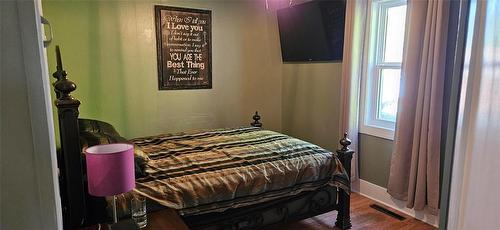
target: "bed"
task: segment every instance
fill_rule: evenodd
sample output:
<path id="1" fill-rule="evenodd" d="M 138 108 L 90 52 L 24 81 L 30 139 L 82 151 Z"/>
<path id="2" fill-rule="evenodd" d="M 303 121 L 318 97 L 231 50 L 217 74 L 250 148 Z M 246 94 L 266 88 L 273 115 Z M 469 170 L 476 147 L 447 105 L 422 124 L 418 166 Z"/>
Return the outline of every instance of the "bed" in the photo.
<path id="1" fill-rule="evenodd" d="M 191 229 L 258 229 L 280 223 L 303 219 L 334 210 L 338 210 L 336 226 L 342 229 L 350 229 L 349 200 L 350 186 L 349 179 L 350 163 L 353 152 L 347 147 L 350 143 L 346 133 L 340 143 L 342 147 L 334 153 L 307 142 L 279 133 L 263 129 L 260 116 L 256 113 L 250 126 L 173 134 L 163 134 L 127 140 L 119 135 L 111 124 L 98 120 L 79 119 L 78 109 L 80 102 L 69 94 L 76 89 L 76 85 L 68 79 L 64 70 L 57 50 L 57 70 L 53 75 L 57 80 L 53 83 L 57 98 L 55 103 L 58 111 L 61 145 L 61 149 L 58 159 L 64 228 L 71 229 L 100 222 L 106 221 L 106 202 L 103 198 L 93 197 L 88 194 L 86 187 L 85 160 L 82 156 L 82 147 L 91 145 L 121 142 L 133 143 L 136 147 L 136 188 L 134 192 L 148 198 L 148 210 L 160 209 L 165 206 L 176 209 Z"/>

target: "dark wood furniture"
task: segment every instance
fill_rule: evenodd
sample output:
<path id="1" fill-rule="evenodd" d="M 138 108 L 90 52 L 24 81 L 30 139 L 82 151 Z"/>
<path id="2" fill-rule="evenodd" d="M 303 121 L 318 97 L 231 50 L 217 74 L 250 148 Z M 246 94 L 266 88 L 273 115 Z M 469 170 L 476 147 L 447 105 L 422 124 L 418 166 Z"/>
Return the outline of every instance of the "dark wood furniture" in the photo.
<path id="1" fill-rule="evenodd" d="M 148 219 L 146 227 L 140 230 L 157 230 L 161 229 L 184 230 L 189 230 L 188 226 L 184 222 L 179 216 L 175 210 L 168 208 L 162 210 L 146 214 Z M 93 225 L 86 227 L 82 228 L 82 230 L 98 230 L 100 225 Z M 107 224 L 101 224 L 101 230 L 105 230 L 108 229 Z M 120 221 L 127 221 L 129 225 L 133 225 L 130 219 Z M 132 226 L 131 229 L 139 229 Z"/>
<path id="2" fill-rule="evenodd" d="M 168 208 L 163 210 L 162 210 L 151 213 L 148 213 L 148 224 L 145 230 L 171 229 L 180 230 L 188 230 L 189 228 L 179 216 L 175 210 Z"/>
<path id="3" fill-rule="evenodd" d="M 55 102 L 57 108 L 59 121 L 61 151 L 58 157 L 58 164 L 60 171 L 60 184 L 62 201 L 64 229 L 74 229 L 102 222 L 102 200 L 89 196 L 86 187 L 85 164 L 79 140 L 78 109 L 80 102 L 70 95 L 76 89 L 76 85 L 68 79 L 66 72 L 63 70 L 59 47 L 56 47 L 57 70 L 53 75 L 57 80 L 53 83 L 57 98 Z M 193 229 L 258 229 L 271 224 L 308 218 L 314 216 L 334 210 L 338 210 L 336 221 L 336 226 L 342 229 L 347 229 L 351 227 L 350 214 L 350 191 L 343 191 L 343 189 L 328 186 L 323 188 L 308 192 L 304 192 L 293 196 L 254 205 L 248 207 L 232 209 L 219 213 L 212 213 L 200 215 L 183 217 L 185 222 Z M 346 133 L 340 143 L 342 147 L 336 151 L 337 156 L 349 175 L 353 151 L 347 147 L 351 144 Z M 252 126 L 261 127 L 260 116 L 256 113 L 253 118 Z"/>

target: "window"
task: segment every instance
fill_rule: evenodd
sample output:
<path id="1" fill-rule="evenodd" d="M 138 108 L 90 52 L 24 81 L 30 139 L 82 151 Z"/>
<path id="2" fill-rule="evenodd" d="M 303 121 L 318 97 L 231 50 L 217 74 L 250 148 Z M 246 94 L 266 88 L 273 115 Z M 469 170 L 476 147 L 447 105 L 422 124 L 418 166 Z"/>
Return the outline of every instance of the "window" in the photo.
<path id="1" fill-rule="evenodd" d="M 369 6 L 370 11 L 368 16 L 366 36 L 366 47 L 364 55 L 365 63 L 365 67 L 363 76 L 361 110 L 361 119 L 360 132 L 393 140 L 397 112 L 401 71 L 405 33 L 406 13 L 406 1 L 400 0 L 372 0 Z"/>

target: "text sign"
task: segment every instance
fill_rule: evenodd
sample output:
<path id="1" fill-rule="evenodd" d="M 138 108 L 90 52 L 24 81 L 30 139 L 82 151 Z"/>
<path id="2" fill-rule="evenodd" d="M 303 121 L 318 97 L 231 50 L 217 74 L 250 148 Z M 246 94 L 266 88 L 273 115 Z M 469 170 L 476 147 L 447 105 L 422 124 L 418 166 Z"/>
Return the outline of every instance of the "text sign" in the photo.
<path id="1" fill-rule="evenodd" d="M 212 88 L 211 69 L 211 11 L 163 6 L 155 6 L 156 24 L 159 85 L 159 90 L 194 89 L 207 89 Z"/>

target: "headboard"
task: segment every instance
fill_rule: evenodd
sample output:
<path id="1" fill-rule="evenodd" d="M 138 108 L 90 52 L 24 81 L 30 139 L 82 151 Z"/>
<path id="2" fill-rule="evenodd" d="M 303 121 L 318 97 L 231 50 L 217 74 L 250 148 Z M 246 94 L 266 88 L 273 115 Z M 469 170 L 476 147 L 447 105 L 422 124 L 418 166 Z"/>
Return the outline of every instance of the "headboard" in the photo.
<path id="1" fill-rule="evenodd" d="M 55 104 L 57 108 L 60 134 L 60 142 L 61 148 L 58 154 L 58 160 L 60 191 L 63 211 L 63 221 L 64 229 L 76 229 L 82 226 L 90 224 L 101 215 L 95 210 L 101 210 L 100 206 L 105 205 L 103 198 L 90 196 L 87 191 L 86 186 L 85 170 L 84 166 L 85 160 L 82 156 L 82 147 L 103 143 L 126 142 L 127 140 L 119 135 L 112 125 L 102 121 L 86 119 L 79 119 L 79 108 L 80 102 L 70 94 L 77 89 L 76 84 L 68 79 L 66 71 L 63 68 L 60 50 L 59 46 L 56 46 L 56 50 L 57 68 L 53 75 L 56 80 L 53 84 L 56 96 Z M 251 125 L 255 127 L 262 127 L 261 116 L 256 111 Z"/>
<path id="2" fill-rule="evenodd" d="M 60 139 L 61 149 L 58 158 L 60 191 L 62 203 L 63 219 L 63 223 L 64 229 L 74 229 L 84 224 L 86 213 L 86 206 L 84 188 L 83 165 L 82 166 L 81 150 L 78 123 L 79 109 L 80 101 L 71 96 L 71 92 L 76 91 L 76 86 L 72 81 L 68 80 L 66 71 L 63 70 L 62 61 L 59 46 L 56 46 L 57 69 L 52 76 L 57 79 L 53 84 L 56 96 L 55 104 L 57 108 L 60 134 Z"/>

